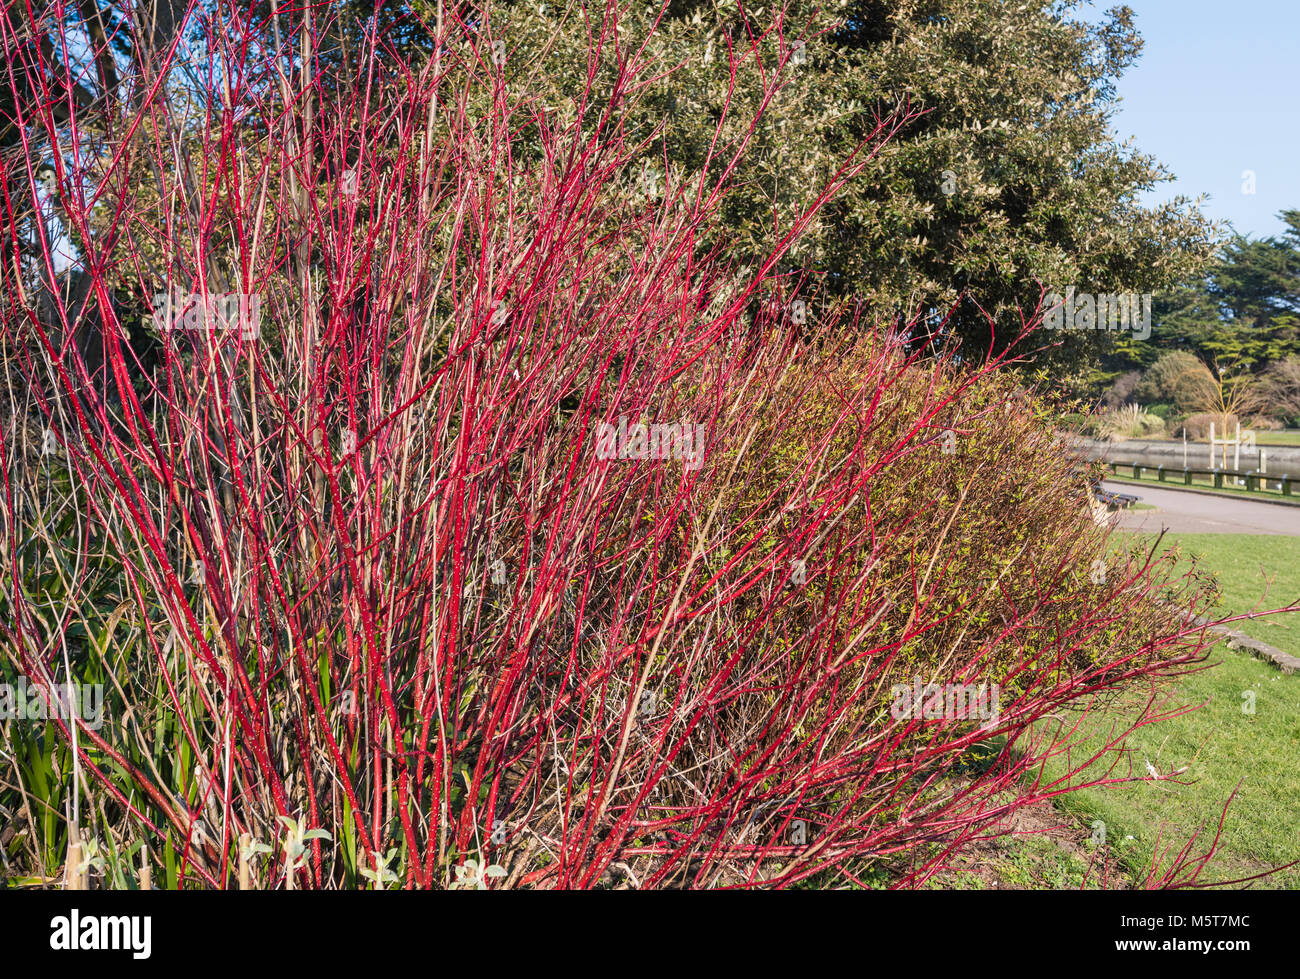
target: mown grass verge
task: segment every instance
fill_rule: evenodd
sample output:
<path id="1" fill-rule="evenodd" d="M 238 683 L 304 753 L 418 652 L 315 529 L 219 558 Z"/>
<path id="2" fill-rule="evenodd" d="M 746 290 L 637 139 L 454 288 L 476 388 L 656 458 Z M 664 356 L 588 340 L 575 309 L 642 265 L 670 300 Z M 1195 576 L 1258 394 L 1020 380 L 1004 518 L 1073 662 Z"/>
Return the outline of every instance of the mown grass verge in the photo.
<path id="1" fill-rule="evenodd" d="M 1224 804 L 1238 790 L 1225 819 L 1219 853 L 1207 880 L 1223 880 L 1253 874 L 1300 859 L 1300 828 L 1293 815 L 1300 791 L 1300 676 L 1286 675 L 1264 662 L 1220 644 L 1215 650 L 1212 667 L 1183 679 L 1169 693 L 1169 707 L 1204 705 L 1179 717 L 1143 728 L 1128 739 L 1129 761 L 1135 774 L 1145 773 L 1148 760 L 1160 772 L 1187 767 L 1179 778 L 1085 790 L 1059 798 L 1059 809 L 1091 825 L 1099 819 L 1129 873 L 1141 873 L 1160 838 L 1162 846 L 1203 826 L 1207 843 L 1216 831 Z M 1277 535 L 1179 535 L 1180 564 L 1196 558 L 1216 574 L 1222 589 L 1218 614 L 1241 613 L 1285 604 L 1300 594 L 1300 539 Z M 1294 654 L 1300 652 L 1300 615 L 1286 613 L 1237 624 L 1244 632 Z M 1107 714 L 1097 714 L 1086 722 L 1079 741 L 1083 749 L 1100 741 Z M 1257 886 L 1300 888 L 1300 866 L 1273 875 Z M 1150 540 L 1144 535 L 1120 535 L 1119 546 L 1132 546 Z"/>

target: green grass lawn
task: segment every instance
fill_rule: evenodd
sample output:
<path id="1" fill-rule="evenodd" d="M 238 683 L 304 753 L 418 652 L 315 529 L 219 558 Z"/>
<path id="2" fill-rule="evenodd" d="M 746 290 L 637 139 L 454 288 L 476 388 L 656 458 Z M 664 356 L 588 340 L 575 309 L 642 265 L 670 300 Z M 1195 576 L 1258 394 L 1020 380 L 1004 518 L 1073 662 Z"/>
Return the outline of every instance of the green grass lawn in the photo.
<path id="1" fill-rule="evenodd" d="M 1240 781 L 1240 790 L 1229 811 L 1218 856 L 1203 879 L 1227 880 L 1300 859 L 1300 822 L 1295 815 L 1300 795 L 1300 675 L 1285 675 L 1269 664 L 1219 644 L 1211 657 L 1216 666 L 1181 679 L 1170 692 L 1167 707 L 1206 704 L 1183 717 L 1142 728 L 1126 742 L 1135 774 L 1145 773 L 1148 759 L 1161 773 L 1186 766 L 1189 785 L 1160 781 L 1086 790 L 1063 797 L 1059 806 L 1087 821 L 1104 820 L 1109 837 L 1134 873 L 1148 861 L 1163 827 L 1162 846 L 1175 839 L 1180 844 L 1203 825 L 1212 839 L 1224 804 Z M 1177 541 L 1184 555 L 1197 554 L 1220 580 L 1222 613 L 1280 606 L 1300 596 L 1300 538 L 1248 535 L 1181 535 Z M 1300 655 L 1300 614 L 1288 613 L 1238 624 L 1245 633 Z M 1115 717 L 1101 714 L 1085 722 L 1080 746 L 1093 745 Z M 1300 889 L 1300 868 L 1291 868 L 1260 886 Z M 1140 535 L 1120 535 L 1120 546 L 1140 540 Z"/>
<path id="2" fill-rule="evenodd" d="M 1300 445 L 1300 429 L 1286 429 L 1276 431 L 1256 430 L 1256 443 L 1263 445 L 1278 445 L 1289 446 Z M 1202 450 L 1202 455 L 1208 448 L 1208 441 L 1188 442 L 1189 447 L 1194 446 Z M 1182 443 L 1182 438 L 1164 437 L 1157 437 L 1152 440 Z"/>
<path id="3" fill-rule="evenodd" d="M 1287 429 L 1279 431 L 1257 431 L 1256 436 L 1256 444 L 1267 445 L 1300 445 L 1300 429 Z"/>
<path id="4" fill-rule="evenodd" d="M 1300 822 L 1296 818 L 1296 800 L 1300 798 L 1300 676 L 1286 676 L 1268 664 L 1220 645 L 1211 660 L 1219 665 L 1181 680 L 1171 692 L 1168 707 L 1205 703 L 1204 707 L 1181 717 L 1139 729 L 1127 742 L 1134 774 L 1145 774 L 1148 759 L 1161 773 L 1186 766 L 1185 784 L 1169 781 L 1143 782 L 1085 790 L 1062 797 L 1059 806 L 1090 824 L 1098 818 L 1105 823 L 1108 840 L 1115 842 L 1131 872 L 1140 875 L 1159 838 L 1162 848 L 1175 840 L 1177 850 L 1197 828 L 1206 828 L 1197 852 L 1203 852 L 1215 832 L 1223 807 L 1239 781 L 1241 786 L 1227 816 L 1219 850 L 1202 879 L 1212 882 L 1246 876 L 1300 859 Z M 1300 888 L 1300 868 L 1292 868 L 1257 886 Z M 1080 748 L 1096 743 L 1109 718 L 1099 715 L 1082 734 Z M 1253 715 L 1242 712 L 1250 704 L 1242 692 L 1253 693 Z M 1116 773 L 1127 773 L 1127 762 Z"/>
<path id="5" fill-rule="evenodd" d="M 1203 565 L 1215 573 L 1222 588 L 1220 614 L 1238 614 L 1284 606 L 1300 598 L 1300 538 L 1264 535 L 1184 534 L 1177 537 L 1184 565 L 1194 553 Z M 1291 612 L 1235 623 L 1234 627 L 1253 637 L 1273 645 L 1293 655 L 1300 656 L 1300 613 Z M 1139 535 L 1121 535 L 1134 540 Z"/>

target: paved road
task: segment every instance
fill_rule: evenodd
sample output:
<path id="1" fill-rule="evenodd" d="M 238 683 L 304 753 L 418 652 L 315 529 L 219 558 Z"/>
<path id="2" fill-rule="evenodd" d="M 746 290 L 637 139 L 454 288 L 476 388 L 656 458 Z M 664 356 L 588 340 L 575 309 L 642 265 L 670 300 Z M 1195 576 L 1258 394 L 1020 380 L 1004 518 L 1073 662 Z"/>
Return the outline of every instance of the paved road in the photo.
<path id="1" fill-rule="evenodd" d="M 1166 528 L 1175 533 L 1232 533 L 1300 536 L 1300 507 L 1290 507 L 1253 501 L 1211 496 L 1143 485 L 1139 486 L 1107 481 L 1103 487 L 1114 492 L 1138 495 L 1143 503 L 1155 506 L 1155 510 L 1128 510 L 1118 512 L 1118 529 L 1157 532 Z"/>

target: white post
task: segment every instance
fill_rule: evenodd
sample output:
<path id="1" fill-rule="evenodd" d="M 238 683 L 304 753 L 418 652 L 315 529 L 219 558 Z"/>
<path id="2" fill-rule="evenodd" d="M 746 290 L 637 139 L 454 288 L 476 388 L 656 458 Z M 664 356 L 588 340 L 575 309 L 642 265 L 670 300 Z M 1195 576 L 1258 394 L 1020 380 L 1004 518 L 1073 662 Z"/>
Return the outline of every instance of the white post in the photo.
<path id="1" fill-rule="evenodd" d="M 1210 468 L 1212 471 L 1215 467 L 1214 450 L 1216 442 L 1215 441 L 1215 424 L 1211 421 L 1210 428 Z"/>
<path id="2" fill-rule="evenodd" d="M 1240 457 L 1241 431 L 1240 420 L 1236 424 L 1236 436 L 1234 442 L 1234 471 L 1240 471 Z M 1237 480 L 1239 484 L 1242 482 Z"/>

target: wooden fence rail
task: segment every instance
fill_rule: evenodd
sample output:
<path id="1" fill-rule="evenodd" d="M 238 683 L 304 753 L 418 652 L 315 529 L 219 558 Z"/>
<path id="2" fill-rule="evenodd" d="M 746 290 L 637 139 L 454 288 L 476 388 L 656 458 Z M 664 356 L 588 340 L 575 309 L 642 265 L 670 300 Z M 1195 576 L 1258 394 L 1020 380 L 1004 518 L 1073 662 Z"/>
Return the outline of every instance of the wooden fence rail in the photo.
<path id="1" fill-rule="evenodd" d="M 1282 496 L 1291 497 L 1296 480 L 1288 474 L 1267 473 L 1256 470 L 1244 472 L 1219 468 L 1207 469 L 1202 468 L 1154 466 L 1122 461 L 1113 461 L 1108 464 L 1114 474 L 1118 475 L 1121 468 L 1131 470 L 1133 479 L 1142 479 L 1143 471 L 1155 471 L 1159 482 L 1169 482 L 1171 477 L 1180 477 L 1183 485 L 1192 486 L 1194 476 L 1212 477 L 1214 488 L 1223 488 L 1225 478 L 1232 480 L 1232 485 L 1243 485 L 1248 492 L 1269 492 L 1275 484 Z"/>

